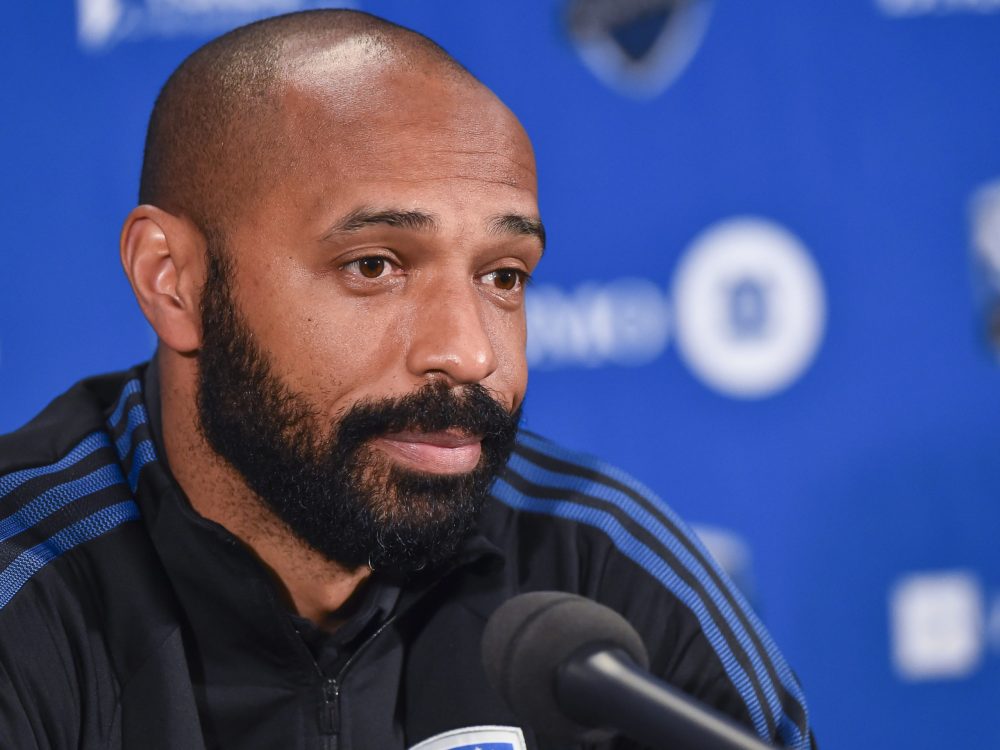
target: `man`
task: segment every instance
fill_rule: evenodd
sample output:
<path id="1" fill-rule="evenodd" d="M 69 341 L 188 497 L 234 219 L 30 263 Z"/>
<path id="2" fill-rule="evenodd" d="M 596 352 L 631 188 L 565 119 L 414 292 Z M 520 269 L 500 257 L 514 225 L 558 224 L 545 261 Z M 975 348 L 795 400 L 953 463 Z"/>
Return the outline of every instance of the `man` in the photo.
<path id="1" fill-rule="evenodd" d="M 737 593 L 668 509 L 632 479 L 587 457 L 576 456 L 516 428 L 526 387 L 524 286 L 544 251 L 531 144 L 514 116 L 461 66 L 425 37 L 359 12 L 317 11 L 274 18 L 233 31 L 193 53 L 164 86 L 151 118 L 137 208 L 127 218 L 121 236 L 121 259 L 138 301 L 161 342 L 153 364 L 80 383 L 0 446 L 0 747 L 26 748 L 403 748 L 468 727 L 448 748 L 501 739 L 511 747 L 552 748 L 541 727 L 521 727 L 486 682 L 477 656 L 484 623 L 501 602 L 522 591 L 559 589 L 587 595 L 622 612 L 644 636 L 655 672 L 769 740 L 805 748 L 810 732 L 801 691 L 772 642 Z"/>

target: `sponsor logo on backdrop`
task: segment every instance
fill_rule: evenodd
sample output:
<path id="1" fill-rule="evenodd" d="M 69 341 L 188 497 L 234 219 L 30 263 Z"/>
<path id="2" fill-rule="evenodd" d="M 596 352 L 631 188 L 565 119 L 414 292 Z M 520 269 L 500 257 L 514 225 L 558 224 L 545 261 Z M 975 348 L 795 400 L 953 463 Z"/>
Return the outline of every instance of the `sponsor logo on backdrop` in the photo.
<path id="1" fill-rule="evenodd" d="M 356 7 L 356 2 L 323 2 L 319 0 L 76 0 L 78 41 L 82 48 L 92 51 L 107 49 L 125 40 L 153 37 L 167 37 L 187 35 L 211 35 L 267 16 L 318 7 Z"/>
<path id="2" fill-rule="evenodd" d="M 1000 357 L 1000 179 L 975 190 L 969 204 L 971 244 L 977 301 L 979 305 L 985 336 L 996 354 Z"/>
<path id="3" fill-rule="evenodd" d="M 893 664 L 899 676 L 906 681 L 955 680 L 966 678 L 979 669 L 988 653 L 1000 654 L 1000 594 L 990 597 L 979 578 L 970 571 L 957 570 L 914 573 L 902 577 L 889 592 L 891 655 Z"/>
<path id="4" fill-rule="evenodd" d="M 877 7 L 886 15 L 892 17 L 908 17 L 962 13 L 991 13 L 1000 12 L 1000 0 L 875 0 Z"/>
<path id="5" fill-rule="evenodd" d="M 571 291 L 543 284 L 530 289 L 528 299 L 528 361 L 535 369 L 645 365 L 662 357 L 674 335 L 681 359 L 698 379 L 718 392 L 736 398 L 764 398 L 784 390 L 801 377 L 816 356 L 824 334 L 826 315 L 825 293 L 820 273 L 803 243 L 782 226 L 763 219 L 746 217 L 725 220 L 705 230 L 684 252 L 668 292 L 649 279 L 631 278 L 581 284 Z"/>
<path id="6" fill-rule="evenodd" d="M 690 369 L 713 388 L 732 397 L 759 398 L 781 391 L 798 378 L 814 358 L 825 328 L 825 297 L 819 273 L 806 248 L 793 234 L 774 223 L 752 217 L 718 223 L 696 238 L 683 257 L 674 278 L 673 291 L 678 350 Z"/>
<path id="7" fill-rule="evenodd" d="M 658 358 L 667 346 L 670 333 L 670 303 L 659 287 L 650 280 L 638 278 L 624 278 L 602 283 L 590 281 L 569 292 L 552 286 L 539 286 L 531 289 L 527 300 L 529 328 L 527 355 L 529 363 L 534 367 L 551 368 L 568 366 L 597 367 L 612 364 L 635 366 L 646 364 Z"/>
<path id="8" fill-rule="evenodd" d="M 681 74 L 696 52 L 705 33 L 711 10 L 710 0 L 569 0 L 564 15 L 568 34 L 585 65 L 605 84 L 624 94 L 647 97 L 656 96 L 664 90 Z"/>

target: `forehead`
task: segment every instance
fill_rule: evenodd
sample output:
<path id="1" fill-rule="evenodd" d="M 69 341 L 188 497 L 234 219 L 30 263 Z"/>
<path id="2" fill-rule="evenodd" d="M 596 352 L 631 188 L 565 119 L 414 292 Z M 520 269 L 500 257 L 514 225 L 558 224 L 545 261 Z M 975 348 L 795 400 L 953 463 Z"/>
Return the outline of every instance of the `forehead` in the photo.
<path id="1" fill-rule="evenodd" d="M 329 68 L 327 58 L 312 59 L 284 74 L 277 93 L 281 138 L 295 156 L 290 161 L 303 173 L 313 172 L 347 181 L 385 179 L 397 182 L 450 179 L 505 185 L 534 193 L 536 188 L 535 167 L 531 144 L 516 118 L 490 91 L 468 79 L 458 79 L 434 67 L 410 70 L 397 66 L 341 67 Z"/>

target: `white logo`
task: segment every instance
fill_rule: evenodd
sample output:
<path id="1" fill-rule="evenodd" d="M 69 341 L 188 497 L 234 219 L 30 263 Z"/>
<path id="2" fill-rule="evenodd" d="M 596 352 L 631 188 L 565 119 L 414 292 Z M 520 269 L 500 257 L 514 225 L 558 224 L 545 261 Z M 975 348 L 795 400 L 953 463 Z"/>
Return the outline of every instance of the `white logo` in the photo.
<path id="1" fill-rule="evenodd" d="M 496 726 L 478 726 L 451 730 L 425 740 L 409 749 L 414 750 L 526 750 L 526 744 L 521 729 L 516 727 Z"/>
<path id="2" fill-rule="evenodd" d="M 551 286 L 533 287 L 528 297 L 528 334 L 527 357 L 530 366 L 543 368 L 572 365 L 594 367 L 610 363 L 625 365 L 641 365 L 656 359 L 666 347 L 670 330 L 669 304 L 663 292 L 648 279 L 624 278 L 604 283 L 587 283 L 568 293 Z"/>
<path id="3" fill-rule="evenodd" d="M 528 295 L 528 363 L 534 370 L 564 367 L 640 366 L 656 360 L 666 350 L 672 330 L 676 331 L 681 358 L 705 384 L 730 397 L 763 398 L 781 391 L 799 377 L 815 357 L 825 326 L 825 298 L 819 273 L 803 245 L 781 226 L 759 218 L 739 218 L 722 221 L 697 237 L 682 259 L 673 282 L 673 307 L 667 294 L 649 279 L 625 278 L 604 282 L 587 282 L 568 292 L 549 285 L 532 287 Z"/>
<path id="4" fill-rule="evenodd" d="M 105 49 L 125 39 L 190 34 L 214 34 L 267 16 L 318 7 L 354 7 L 354 2 L 321 2 L 317 0 L 76 0 L 77 12 L 77 32 L 80 46 L 89 50 Z"/>
<path id="5" fill-rule="evenodd" d="M 759 398 L 774 394 L 791 384 L 814 359 L 825 325 L 825 298 L 820 275 L 805 246 L 780 225 L 757 218 L 736 218 L 719 223 L 698 236 L 683 258 L 674 280 L 675 325 L 679 351 L 690 368 L 708 384 L 727 395 L 744 398 Z"/>
<path id="6" fill-rule="evenodd" d="M 985 644 L 984 594 L 978 580 L 970 573 L 957 571 L 911 575 L 901 580 L 890 593 L 890 609 L 892 636 L 892 659 L 897 670 L 904 679 L 918 680 L 966 677 L 981 663 Z"/>
<path id="7" fill-rule="evenodd" d="M 100 47 L 113 37 L 116 31 L 122 24 L 125 11 L 122 0 L 77 0 L 77 28 L 78 38 L 82 46 L 91 48 Z"/>
<path id="8" fill-rule="evenodd" d="M 1000 0 L 876 0 L 876 4 L 885 15 L 893 17 L 909 17 L 936 14 L 963 13 L 990 13 L 1000 11 Z"/>

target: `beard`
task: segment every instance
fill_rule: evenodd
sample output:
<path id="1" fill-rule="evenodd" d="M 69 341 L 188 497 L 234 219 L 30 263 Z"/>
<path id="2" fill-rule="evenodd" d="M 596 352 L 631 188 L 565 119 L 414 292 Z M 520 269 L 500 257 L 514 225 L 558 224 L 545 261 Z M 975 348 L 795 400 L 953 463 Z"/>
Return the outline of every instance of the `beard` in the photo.
<path id="1" fill-rule="evenodd" d="M 373 569 L 405 576 L 422 569 L 439 566 L 454 558 L 462 541 L 472 534 L 492 483 L 507 462 L 516 436 L 520 407 L 512 415 L 479 384 L 450 387 L 439 381 L 430 382 L 403 397 L 358 401 L 332 422 L 278 377 L 234 302 L 228 253 L 217 241 L 207 254 L 208 270 L 201 300 L 202 346 L 199 354 L 197 406 L 201 430 L 210 447 L 240 474 L 257 498 L 301 540 L 328 559 L 352 570 L 368 563 Z M 468 474 L 430 474 L 404 469 L 371 446 L 372 439 L 397 431 L 435 432 L 451 428 L 482 437 L 480 461 Z"/>

